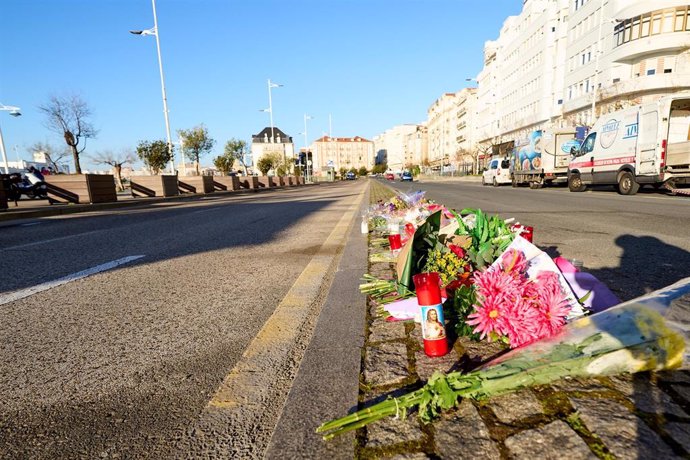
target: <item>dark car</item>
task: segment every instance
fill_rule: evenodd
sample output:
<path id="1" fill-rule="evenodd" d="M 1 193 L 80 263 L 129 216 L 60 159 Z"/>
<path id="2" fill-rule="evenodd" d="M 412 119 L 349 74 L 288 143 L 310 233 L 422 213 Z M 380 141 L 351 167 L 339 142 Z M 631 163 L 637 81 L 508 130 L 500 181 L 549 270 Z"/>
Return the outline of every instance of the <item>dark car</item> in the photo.
<path id="1" fill-rule="evenodd" d="M 406 171 L 401 174 L 401 181 L 413 181 L 413 177 L 411 173 Z"/>
<path id="2" fill-rule="evenodd" d="M 347 172 L 345 176 L 345 179 L 348 180 L 356 180 L 357 178 L 356 174 L 353 172 Z"/>
<path id="3" fill-rule="evenodd" d="M 386 173 L 385 176 L 386 180 L 395 180 L 395 177 L 393 173 Z"/>

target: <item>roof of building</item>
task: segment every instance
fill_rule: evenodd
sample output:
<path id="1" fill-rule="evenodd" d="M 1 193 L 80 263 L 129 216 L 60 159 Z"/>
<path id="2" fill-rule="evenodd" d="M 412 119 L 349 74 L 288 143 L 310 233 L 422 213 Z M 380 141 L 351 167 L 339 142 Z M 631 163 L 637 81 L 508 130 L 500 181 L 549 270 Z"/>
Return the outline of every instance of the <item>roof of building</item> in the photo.
<path id="1" fill-rule="evenodd" d="M 342 143 L 351 142 L 373 142 L 369 140 L 360 136 L 350 137 L 335 137 L 323 136 L 315 141 L 316 142 L 344 142 Z"/>
<path id="2" fill-rule="evenodd" d="M 272 127 L 267 127 L 258 133 L 252 136 L 252 139 L 262 139 L 265 137 L 272 137 Z M 289 136 L 277 127 L 273 126 L 273 132 L 276 137 L 280 137 L 282 139 L 289 139 L 290 142 L 292 142 L 292 138 L 293 137 Z"/>

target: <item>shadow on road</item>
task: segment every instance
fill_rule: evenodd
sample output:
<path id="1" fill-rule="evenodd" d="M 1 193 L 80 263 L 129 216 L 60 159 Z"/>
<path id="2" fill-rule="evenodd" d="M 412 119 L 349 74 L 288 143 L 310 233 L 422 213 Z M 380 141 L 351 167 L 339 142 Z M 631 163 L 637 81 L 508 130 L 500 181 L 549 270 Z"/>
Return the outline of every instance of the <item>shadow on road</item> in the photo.
<path id="1" fill-rule="evenodd" d="M 0 253 L 7 268 L 0 278 L 0 293 L 10 292 L 60 278 L 107 262 L 136 254 L 146 255 L 135 264 L 150 264 L 163 260 L 235 247 L 261 245 L 274 239 L 278 233 L 286 230 L 300 221 L 340 200 L 358 194 L 346 189 L 342 189 L 315 199 L 285 195 L 266 197 L 266 201 L 258 200 L 219 200 L 215 197 L 193 202 L 177 202 L 136 209 L 131 208 L 120 210 L 113 214 L 85 215 L 73 215 L 69 219 L 45 220 L 33 227 L 4 226 L 0 243 Z M 305 234 L 305 255 L 309 255 L 310 237 Z M 118 268 L 128 268 L 134 264 L 127 264 Z"/>

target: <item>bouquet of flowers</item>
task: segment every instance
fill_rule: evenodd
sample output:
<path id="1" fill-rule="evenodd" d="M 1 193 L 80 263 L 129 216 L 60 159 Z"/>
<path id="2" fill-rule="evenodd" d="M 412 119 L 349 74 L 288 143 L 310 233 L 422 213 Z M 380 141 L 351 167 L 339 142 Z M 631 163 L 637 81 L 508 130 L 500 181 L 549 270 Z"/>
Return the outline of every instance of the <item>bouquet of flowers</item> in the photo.
<path id="1" fill-rule="evenodd" d="M 441 412 L 455 407 L 460 398 L 482 399 L 536 385 L 547 384 L 564 377 L 586 377 L 678 368 L 688 364 L 690 333 L 690 277 L 662 290 L 622 304 L 591 316 L 580 318 L 569 323 L 554 336 L 514 350 L 470 373 L 435 374 L 424 387 L 400 397 L 389 399 L 339 419 L 323 424 L 315 431 L 325 433 L 324 439 L 329 439 L 339 434 L 362 427 L 377 420 L 390 416 L 405 416 L 409 409 L 417 408 L 419 418 L 426 424 Z"/>

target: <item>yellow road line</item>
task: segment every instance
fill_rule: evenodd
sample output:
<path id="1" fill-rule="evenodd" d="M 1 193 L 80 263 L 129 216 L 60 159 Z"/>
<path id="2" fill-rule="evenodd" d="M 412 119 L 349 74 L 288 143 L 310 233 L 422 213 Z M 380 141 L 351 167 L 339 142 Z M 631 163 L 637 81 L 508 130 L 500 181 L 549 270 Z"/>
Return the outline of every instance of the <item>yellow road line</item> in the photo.
<path id="1" fill-rule="evenodd" d="M 227 409 L 241 406 L 259 409 L 270 402 L 268 382 L 277 380 L 284 363 L 298 339 L 302 325 L 314 307 L 329 269 L 339 254 L 332 249 L 343 245 L 355 215 L 360 206 L 366 191 L 365 187 L 342 217 L 321 247 L 319 252 L 308 264 L 257 335 L 252 341 L 236 365 L 226 377 L 205 409 Z"/>

